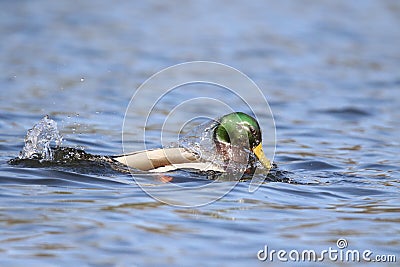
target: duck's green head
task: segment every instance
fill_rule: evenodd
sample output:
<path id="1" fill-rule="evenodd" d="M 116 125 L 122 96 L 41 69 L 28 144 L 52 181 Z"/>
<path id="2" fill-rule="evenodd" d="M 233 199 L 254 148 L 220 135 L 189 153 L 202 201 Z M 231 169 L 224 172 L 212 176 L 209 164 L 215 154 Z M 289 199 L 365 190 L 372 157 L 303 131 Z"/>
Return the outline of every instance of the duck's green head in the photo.
<path id="1" fill-rule="evenodd" d="M 235 112 L 226 115 L 220 118 L 218 126 L 215 128 L 213 137 L 216 144 L 233 145 L 241 145 L 250 149 L 255 155 L 265 168 L 270 169 L 271 167 L 271 163 L 265 155 L 262 148 L 262 136 L 260 127 L 257 121 L 252 117 L 242 112 Z"/>

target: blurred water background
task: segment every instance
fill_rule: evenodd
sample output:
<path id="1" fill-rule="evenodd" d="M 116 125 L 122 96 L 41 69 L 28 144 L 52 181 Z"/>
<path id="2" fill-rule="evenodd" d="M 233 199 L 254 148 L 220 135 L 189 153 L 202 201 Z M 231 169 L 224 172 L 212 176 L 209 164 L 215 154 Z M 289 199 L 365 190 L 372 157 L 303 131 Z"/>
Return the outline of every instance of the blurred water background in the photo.
<path id="1" fill-rule="evenodd" d="M 93 1 L 4 1 L 0 2 L 0 257 L 1 266 L 234 266 L 263 266 L 269 263 L 257 260 L 257 252 L 266 245 L 271 249 L 312 249 L 319 251 L 336 246 L 336 239 L 346 238 L 349 249 L 370 250 L 375 254 L 393 254 L 400 260 L 400 208 L 399 201 L 400 155 L 400 2 L 392 0 L 336 1 Z M 8 165 L 7 161 L 17 156 L 22 148 L 26 131 L 47 114 L 57 122 L 66 146 L 79 146 L 93 154 L 110 155 L 122 153 L 121 132 L 125 110 L 136 88 L 153 74 L 166 67 L 191 60 L 210 60 L 230 65 L 242 71 L 257 83 L 268 100 L 273 112 L 277 129 L 276 164 L 298 183 L 268 182 L 253 193 L 248 192 L 248 182 L 239 183 L 229 194 L 212 204 L 193 208 L 174 207 L 156 201 L 141 190 L 130 175 L 113 171 L 89 170 L 81 171 L 61 166 L 34 168 Z M 216 93 L 216 99 L 224 99 L 225 95 Z M 325 264 L 339 264 L 326 259 Z"/>

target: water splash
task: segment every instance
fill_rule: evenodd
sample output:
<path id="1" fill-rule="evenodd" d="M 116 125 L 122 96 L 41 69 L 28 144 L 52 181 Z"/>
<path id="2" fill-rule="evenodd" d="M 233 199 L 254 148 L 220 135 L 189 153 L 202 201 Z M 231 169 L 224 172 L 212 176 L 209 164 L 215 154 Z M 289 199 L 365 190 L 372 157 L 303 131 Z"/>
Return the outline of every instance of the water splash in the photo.
<path id="1" fill-rule="evenodd" d="M 218 124 L 214 121 L 208 121 L 197 126 L 192 129 L 187 133 L 179 138 L 177 146 L 183 147 L 193 152 L 201 159 L 209 161 L 213 161 L 222 165 L 223 163 L 223 158 L 216 152 L 216 148 L 215 144 L 213 140 L 213 131 Z"/>
<path id="2" fill-rule="evenodd" d="M 226 155 L 219 153 L 213 138 L 214 130 L 220 123 L 216 120 L 211 120 L 195 127 L 186 134 L 180 137 L 178 144 L 179 147 L 183 147 L 195 153 L 202 161 L 209 162 L 235 173 L 243 173 L 248 167 L 250 152 L 241 146 L 235 146 L 225 147 Z"/>
<path id="3" fill-rule="evenodd" d="M 59 132 L 57 128 L 57 124 L 54 120 L 50 119 L 48 115 L 45 115 L 38 123 L 34 125 L 32 129 L 28 130 L 25 139 L 25 144 L 19 156 L 20 159 L 34 159 L 49 160 L 53 160 L 53 155 L 51 147 L 50 147 L 53 140 L 57 148 L 60 146 L 62 141 L 62 137 Z"/>
<path id="4" fill-rule="evenodd" d="M 18 157 L 8 160 L 9 165 L 16 165 L 33 168 L 38 167 L 48 167 L 59 168 L 60 166 L 64 169 L 75 171 L 81 173 L 112 174 L 116 171 L 119 173 L 123 172 L 128 173 L 129 171 L 126 167 L 114 161 L 109 156 L 93 155 L 81 149 L 61 146 L 62 137 L 57 128 L 57 123 L 46 115 L 38 123 L 34 125 L 32 129 L 28 130 L 25 139 L 25 144 Z"/>

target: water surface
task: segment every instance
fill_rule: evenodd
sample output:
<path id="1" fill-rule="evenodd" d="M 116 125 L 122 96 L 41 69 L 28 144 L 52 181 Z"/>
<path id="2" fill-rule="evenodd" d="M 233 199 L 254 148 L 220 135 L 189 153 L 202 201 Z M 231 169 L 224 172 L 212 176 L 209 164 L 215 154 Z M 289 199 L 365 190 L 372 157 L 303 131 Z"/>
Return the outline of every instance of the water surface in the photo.
<path id="1" fill-rule="evenodd" d="M 338 238 L 346 238 L 349 249 L 370 250 L 377 254 L 394 254 L 400 261 L 400 208 L 399 203 L 400 149 L 400 78 L 399 29 L 400 7 L 397 1 L 284 1 L 252 1 L 248 3 L 225 1 L 208 1 L 179 3 L 86 1 L 82 3 L 43 0 L 39 1 L 2 1 L 0 12 L 0 71 L 0 184 L 0 262 L 2 266 L 65 266 L 75 265 L 106 266 L 191 266 L 195 264 L 210 266 L 262 266 L 269 263 L 257 260 L 257 252 L 266 245 L 272 249 L 312 249 L 319 251 L 335 246 Z M 46 114 L 57 122 L 66 146 L 84 148 L 89 154 L 114 155 L 122 152 L 121 131 L 125 110 L 135 89 L 152 74 L 166 67 L 189 60 L 212 60 L 230 65 L 244 72 L 258 84 L 271 105 L 277 128 L 277 144 L 275 161 L 288 177 L 298 183 L 266 182 L 254 193 L 248 193 L 249 182 L 239 183 L 229 194 L 212 204 L 193 208 L 170 206 L 154 200 L 140 189 L 129 174 L 102 168 L 75 168 L 68 166 L 26 167 L 9 165 L 7 161 L 17 156 L 22 148 L 26 131 Z M 156 130 L 148 141 L 150 146 L 159 146 Z M 203 182 L 185 173 L 174 173 L 192 179 L 194 184 Z M 164 122 L 155 116 L 154 127 L 158 127 Z M 153 179 L 152 175 L 140 174 L 139 179 Z M 226 99 L 224 94 L 216 93 L 216 99 Z M 172 98 L 178 103 L 187 96 Z M 160 105 L 160 118 L 164 111 Z M 137 142 L 144 140 L 138 135 Z"/>

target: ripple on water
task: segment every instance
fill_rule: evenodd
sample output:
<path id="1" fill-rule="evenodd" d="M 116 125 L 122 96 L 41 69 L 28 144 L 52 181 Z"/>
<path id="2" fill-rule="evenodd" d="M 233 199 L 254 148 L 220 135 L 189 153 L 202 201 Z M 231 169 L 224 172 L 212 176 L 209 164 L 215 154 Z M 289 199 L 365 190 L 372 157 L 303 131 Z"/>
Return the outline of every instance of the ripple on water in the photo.
<path id="1" fill-rule="evenodd" d="M 361 108 L 351 107 L 345 107 L 343 108 L 331 109 L 319 110 L 318 112 L 329 114 L 337 117 L 341 119 L 350 120 L 355 119 L 372 116 L 371 112 Z"/>
<path id="2" fill-rule="evenodd" d="M 306 160 L 308 161 L 297 162 L 286 164 L 285 163 L 285 168 L 289 169 L 290 170 L 314 170 L 318 171 L 323 170 L 330 170 L 341 169 L 340 167 L 327 163 L 323 161 L 311 160 Z"/>

